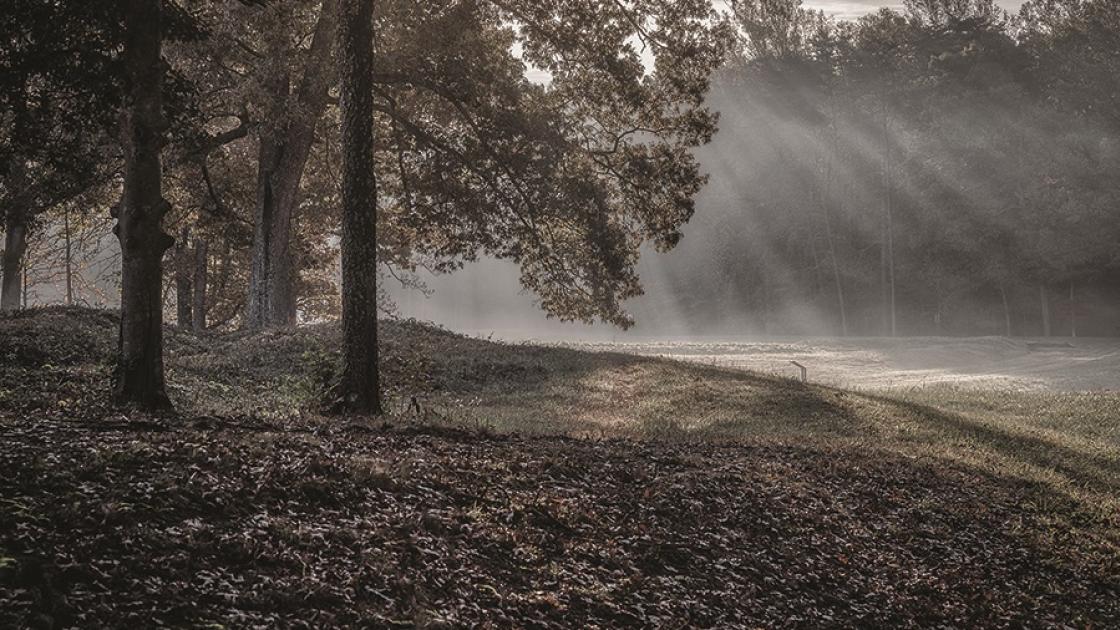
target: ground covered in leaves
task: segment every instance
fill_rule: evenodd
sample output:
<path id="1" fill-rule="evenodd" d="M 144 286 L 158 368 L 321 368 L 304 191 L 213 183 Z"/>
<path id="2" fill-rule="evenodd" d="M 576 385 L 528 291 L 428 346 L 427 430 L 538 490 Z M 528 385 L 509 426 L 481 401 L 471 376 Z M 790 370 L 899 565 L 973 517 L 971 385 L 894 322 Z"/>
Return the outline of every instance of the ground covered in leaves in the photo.
<path id="1" fill-rule="evenodd" d="M 728 442 L 532 437 L 406 423 L 324 419 L 308 413 L 275 417 L 265 410 L 157 418 L 114 412 L 95 389 L 105 381 L 113 318 L 109 314 L 53 312 L 0 321 L 0 619 L 0 627 L 395 627 L 1115 627 L 1120 624 L 1120 557 L 1113 538 L 1071 498 L 1040 506 L 1037 487 L 941 460 L 854 446 L 796 446 L 786 440 Z M 426 331 L 413 343 L 407 326 L 394 329 L 388 369 L 391 386 L 405 392 L 421 381 L 468 391 L 470 370 L 436 363 L 412 350 L 445 333 Z M 236 360 L 184 349 L 193 341 L 171 339 L 181 383 L 217 383 L 232 390 L 251 377 L 232 373 L 224 383 L 196 363 Z M 518 368 L 479 354 L 479 389 L 495 370 L 512 369 L 523 383 L 550 377 L 525 359 Z M 329 362 L 304 355 L 303 362 L 330 371 Z M 223 337 L 210 346 L 243 343 Z M 180 386 L 179 401 L 197 386 Z"/>

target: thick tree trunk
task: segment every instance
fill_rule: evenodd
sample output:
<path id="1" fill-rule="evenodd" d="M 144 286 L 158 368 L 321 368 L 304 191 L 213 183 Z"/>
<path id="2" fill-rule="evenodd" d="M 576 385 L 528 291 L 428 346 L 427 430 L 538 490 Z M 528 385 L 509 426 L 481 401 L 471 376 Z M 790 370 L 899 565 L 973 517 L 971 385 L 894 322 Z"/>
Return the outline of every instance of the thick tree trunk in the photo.
<path id="1" fill-rule="evenodd" d="M 194 257 L 193 280 L 192 278 L 193 290 L 192 319 L 193 327 L 196 332 L 202 332 L 206 330 L 209 242 L 205 239 L 196 239 L 195 246 L 193 251 Z"/>
<path id="2" fill-rule="evenodd" d="M 5 244 L 2 265 L 2 290 L 0 290 L 0 310 L 7 312 L 18 310 L 20 306 L 24 272 L 23 274 L 24 259 L 27 247 L 27 227 L 25 214 L 13 208 L 6 213 L 5 222 Z"/>
<path id="3" fill-rule="evenodd" d="M 183 227 L 180 233 L 180 238 L 175 247 L 175 276 L 177 324 L 180 329 L 187 330 L 193 329 L 192 311 L 193 305 L 193 257 L 189 245 L 189 227 Z"/>
<path id="4" fill-rule="evenodd" d="M 343 371 L 339 394 L 340 405 L 344 410 L 375 415 L 382 413 L 378 367 L 377 312 L 377 232 L 376 227 L 377 191 L 374 173 L 372 75 L 373 0 L 341 0 L 342 16 L 340 47 L 342 75 L 341 94 L 343 159 L 341 256 L 342 260 L 342 291 Z"/>
<path id="5" fill-rule="evenodd" d="M 283 327 L 295 324 L 296 303 L 295 284 L 296 271 L 292 254 L 292 220 L 299 201 L 300 185 L 315 134 L 315 128 L 325 109 L 329 94 L 331 53 L 337 29 L 338 8 L 336 0 L 325 0 L 322 5 L 302 81 L 297 93 L 300 114 L 293 116 L 289 109 L 288 99 L 290 88 L 287 78 L 279 79 L 272 89 L 277 108 L 270 116 L 271 120 L 262 128 L 258 159 L 258 184 L 250 284 L 247 306 L 246 323 L 249 328 Z"/>
<path id="6" fill-rule="evenodd" d="M 10 188 L 16 192 L 8 201 L 8 205 L 4 214 L 5 241 L 0 280 L 0 311 L 14 311 L 20 308 L 21 295 L 24 291 L 28 229 L 30 221 L 29 203 L 22 192 L 29 187 L 25 163 L 20 158 L 12 158 L 9 165 Z"/>
<path id="7" fill-rule="evenodd" d="M 118 404 L 134 405 L 150 410 L 170 408 L 165 389 L 162 349 L 162 256 L 175 241 L 162 230 L 161 223 L 169 208 L 161 190 L 162 178 L 160 155 L 167 126 L 162 110 L 163 67 L 161 57 L 161 0 L 128 0 L 126 11 L 124 65 L 127 75 L 127 88 L 122 119 L 122 141 L 125 163 L 123 198 L 114 213 L 118 221 L 114 231 L 120 242 L 122 257 L 121 319 L 117 368 L 114 377 L 114 397 Z"/>

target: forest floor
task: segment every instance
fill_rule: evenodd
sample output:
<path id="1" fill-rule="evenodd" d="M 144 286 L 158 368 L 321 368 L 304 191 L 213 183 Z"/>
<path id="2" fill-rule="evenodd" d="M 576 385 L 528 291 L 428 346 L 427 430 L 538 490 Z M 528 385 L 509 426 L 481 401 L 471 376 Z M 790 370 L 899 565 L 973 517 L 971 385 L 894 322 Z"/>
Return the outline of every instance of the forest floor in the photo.
<path id="1" fill-rule="evenodd" d="M 1117 627 L 1120 614 L 1120 394 L 937 387 L 903 394 L 847 391 L 720 367 L 617 353 L 492 343 L 413 323 L 385 324 L 383 371 L 393 413 L 387 420 L 323 418 L 315 409 L 337 365 L 337 329 L 327 326 L 260 334 L 197 335 L 167 330 L 168 383 L 179 413 L 161 418 L 113 410 L 107 396 L 117 321 L 111 313 L 49 308 L 0 319 L 0 626 L 375 627 Z M 422 411 L 407 411 L 414 396 Z"/>

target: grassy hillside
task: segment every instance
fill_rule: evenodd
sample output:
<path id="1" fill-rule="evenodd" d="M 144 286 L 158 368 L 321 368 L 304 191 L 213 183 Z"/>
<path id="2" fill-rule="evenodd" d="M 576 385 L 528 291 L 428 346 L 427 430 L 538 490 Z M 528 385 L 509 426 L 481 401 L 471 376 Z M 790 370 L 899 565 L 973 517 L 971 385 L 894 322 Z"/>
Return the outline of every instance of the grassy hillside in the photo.
<path id="1" fill-rule="evenodd" d="M 106 402 L 116 319 L 103 312 L 49 308 L 0 320 L 0 562 L 0 625 L 83 626 L 157 620 L 171 625 L 268 625 L 283 617 L 316 627 L 352 624 L 453 627 L 489 622 L 494 626 L 832 625 L 1105 626 L 1120 624 L 1119 407 L 1114 395 L 972 393 L 929 389 L 895 398 L 858 394 L 728 370 L 620 354 L 492 343 L 413 323 L 386 323 L 384 373 L 395 415 L 388 424 L 359 418 L 322 418 L 316 411 L 336 368 L 336 330 L 330 326 L 275 333 L 204 336 L 168 331 L 168 378 L 178 417 L 154 418 L 115 411 Z M 405 411 L 412 396 L 423 412 Z"/>

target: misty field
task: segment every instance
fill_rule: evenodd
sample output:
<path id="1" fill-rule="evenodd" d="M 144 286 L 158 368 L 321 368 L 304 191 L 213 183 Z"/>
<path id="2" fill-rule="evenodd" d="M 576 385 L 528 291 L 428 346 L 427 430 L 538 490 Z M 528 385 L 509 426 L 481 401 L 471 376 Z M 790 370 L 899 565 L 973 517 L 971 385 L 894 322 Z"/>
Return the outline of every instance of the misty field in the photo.
<path id="1" fill-rule="evenodd" d="M 799 376 L 795 361 L 807 367 L 811 382 L 861 391 L 900 392 L 946 386 L 956 388 L 996 391 L 1106 392 L 1116 390 L 1120 381 L 1120 340 L 1112 338 L 1092 338 L 922 337 L 918 338 L 781 338 L 751 341 L 718 341 L 654 342 L 572 345 L 592 350 L 604 350 L 671 358 L 721 367 L 743 369 L 775 376 Z"/>

